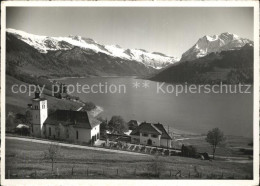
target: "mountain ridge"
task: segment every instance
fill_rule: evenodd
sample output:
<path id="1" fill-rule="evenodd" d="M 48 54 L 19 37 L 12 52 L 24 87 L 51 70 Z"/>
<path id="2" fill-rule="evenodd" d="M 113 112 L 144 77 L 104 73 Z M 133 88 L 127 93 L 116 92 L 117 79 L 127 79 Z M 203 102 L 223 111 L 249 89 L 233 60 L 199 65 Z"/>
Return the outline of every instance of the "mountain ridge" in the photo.
<path id="1" fill-rule="evenodd" d="M 150 80 L 162 82 L 173 83 L 178 83 L 201 84 L 219 84 L 217 83 L 236 84 L 240 83 L 245 84 L 253 84 L 253 66 L 254 58 L 253 51 L 254 53 L 253 47 L 249 44 L 245 44 L 241 49 L 222 51 L 217 53 L 213 52 L 203 57 L 198 58 L 190 61 L 185 61 L 174 64 L 162 70 L 155 75 L 149 78 Z"/>
<path id="2" fill-rule="evenodd" d="M 69 50 L 76 46 L 86 49 L 90 49 L 96 52 L 100 52 L 116 58 L 121 58 L 125 60 L 136 61 L 144 64 L 144 65 L 152 67 L 156 69 L 161 69 L 180 60 L 175 57 L 168 56 L 164 54 L 156 52 L 151 53 L 143 49 L 125 49 L 117 45 L 103 45 L 90 38 L 87 38 L 79 36 L 57 37 L 41 36 L 32 34 L 22 31 L 14 29 L 8 28 L 6 33 L 12 34 L 19 39 L 23 41 L 36 49 L 41 53 L 48 53 L 49 51 L 64 50 Z"/>
<path id="3" fill-rule="evenodd" d="M 228 32 L 225 32 L 218 35 L 214 35 L 212 36 L 206 35 L 198 39 L 198 40 L 192 47 L 182 54 L 182 56 L 180 60 L 181 62 L 186 61 L 191 61 L 201 57 L 203 57 L 213 52 L 217 53 L 218 52 L 232 50 L 238 49 L 242 47 L 246 44 L 252 45 L 253 47 L 253 41 L 243 38 L 240 37 L 235 34 L 232 34 Z"/>
<path id="4" fill-rule="evenodd" d="M 38 50 L 11 34 L 7 33 L 6 38 L 6 68 L 7 72 L 11 75 L 14 73 L 25 73 L 31 75 L 37 76 L 56 77 L 69 77 L 76 76 L 74 77 L 91 76 L 106 76 L 110 75 L 123 76 L 139 76 L 146 75 L 150 73 L 153 73 L 157 70 L 148 66 L 148 67 L 141 63 L 134 61 L 125 60 L 120 58 L 115 58 L 110 56 L 103 53 L 97 53 L 90 49 L 83 49 L 80 47 L 74 47 L 69 50 L 54 50 L 47 53 L 40 53 Z"/>

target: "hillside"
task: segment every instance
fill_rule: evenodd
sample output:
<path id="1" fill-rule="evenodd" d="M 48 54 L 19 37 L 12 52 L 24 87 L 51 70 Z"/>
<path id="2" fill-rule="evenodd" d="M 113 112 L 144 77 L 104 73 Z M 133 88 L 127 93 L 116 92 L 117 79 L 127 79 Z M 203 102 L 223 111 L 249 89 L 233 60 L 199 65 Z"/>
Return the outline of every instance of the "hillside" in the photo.
<path id="1" fill-rule="evenodd" d="M 157 74 L 150 78 L 151 80 L 172 83 L 184 83 L 207 84 L 224 83 L 231 84 L 244 83 L 253 84 L 253 47 L 248 44 L 238 50 L 234 50 L 222 51 L 219 53 L 211 53 L 203 57 L 190 61 L 186 61 L 177 63 L 161 71 Z"/>
<path id="2" fill-rule="evenodd" d="M 17 86 L 24 85 L 29 86 L 29 84 L 21 81 L 11 76 L 7 75 L 6 78 L 6 119 L 6 130 L 12 129 L 17 126 L 20 122 L 22 122 L 17 116 L 25 115 L 25 113 L 28 108 L 28 104 L 31 103 L 31 99 L 32 99 L 34 95 L 28 96 L 29 92 L 23 93 L 16 93 L 12 92 L 12 88 L 11 90 L 12 85 L 19 85 Z M 58 99 L 52 96 L 51 95 L 50 91 L 46 89 L 43 96 L 48 99 L 48 104 L 49 112 L 52 112 L 53 110 L 60 109 L 69 109 L 76 110 L 82 106 L 82 104 L 81 103 L 63 99 Z M 15 119 L 12 123 L 10 120 L 10 118 L 15 118 Z"/>

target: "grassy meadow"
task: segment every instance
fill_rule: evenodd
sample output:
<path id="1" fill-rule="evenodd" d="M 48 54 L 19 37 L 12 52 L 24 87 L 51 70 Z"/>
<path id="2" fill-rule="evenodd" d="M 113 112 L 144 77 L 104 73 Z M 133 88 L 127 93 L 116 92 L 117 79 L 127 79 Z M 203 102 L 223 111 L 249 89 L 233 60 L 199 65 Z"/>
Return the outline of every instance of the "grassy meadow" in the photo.
<path id="1" fill-rule="evenodd" d="M 35 178 L 60 178 L 73 179 L 77 178 L 81 179 L 108 178 L 121 179 L 125 178 L 146 179 L 150 178 L 161 179 L 252 179 L 253 171 L 253 163 L 241 163 L 218 160 L 209 161 L 191 158 L 176 156 L 160 156 L 158 157 L 150 155 L 140 156 L 105 152 L 65 147 L 61 147 L 60 151 L 61 157 L 59 157 L 54 165 L 54 173 L 52 170 L 51 161 L 44 159 L 44 154 L 50 145 L 44 144 L 39 144 L 32 142 L 27 142 L 10 139 L 6 139 L 6 162 L 5 177 L 13 179 L 26 178 L 30 179 Z"/>

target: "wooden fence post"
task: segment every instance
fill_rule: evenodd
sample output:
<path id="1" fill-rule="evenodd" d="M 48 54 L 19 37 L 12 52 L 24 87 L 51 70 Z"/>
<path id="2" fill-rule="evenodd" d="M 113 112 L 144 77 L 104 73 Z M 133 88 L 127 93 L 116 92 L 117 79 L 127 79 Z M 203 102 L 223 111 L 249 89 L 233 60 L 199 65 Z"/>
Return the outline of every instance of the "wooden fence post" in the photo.
<path id="1" fill-rule="evenodd" d="M 190 178 L 191 174 L 190 176 L 190 170 L 189 173 L 188 177 Z"/>
<path id="2" fill-rule="evenodd" d="M 74 171 L 73 173 L 73 168 L 72 166 L 72 170 L 71 174 L 73 175 Z"/>
<path id="3" fill-rule="evenodd" d="M 59 169 L 57 167 L 57 174 L 59 177 Z"/>

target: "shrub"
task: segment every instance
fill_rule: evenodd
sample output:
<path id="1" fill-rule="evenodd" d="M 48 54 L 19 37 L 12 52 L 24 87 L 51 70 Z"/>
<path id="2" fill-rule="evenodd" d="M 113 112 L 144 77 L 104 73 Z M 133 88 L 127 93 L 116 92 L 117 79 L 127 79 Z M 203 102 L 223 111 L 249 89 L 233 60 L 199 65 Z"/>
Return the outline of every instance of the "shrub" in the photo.
<path id="1" fill-rule="evenodd" d="M 155 154 L 159 151 L 155 148 L 154 148 L 151 150 L 151 154 Z"/>
<path id="2" fill-rule="evenodd" d="M 169 154 L 169 150 L 165 150 L 164 153 L 164 155 L 168 156 Z"/>
<path id="3" fill-rule="evenodd" d="M 191 157 L 197 157 L 198 156 L 197 149 L 193 146 L 186 146 L 182 145 L 182 149 L 181 150 L 182 156 Z"/>
<path id="4" fill-rule="evenodd" d="M 145 146 L 143 146 L 140 148 L 140 152 L 144 152 L 145 150 Z"/>
<path id="5" fill-rule="evenodd" d="M 135 151 L 138 152 L 140 148 L 139 146 L 136 146 Z"/>

